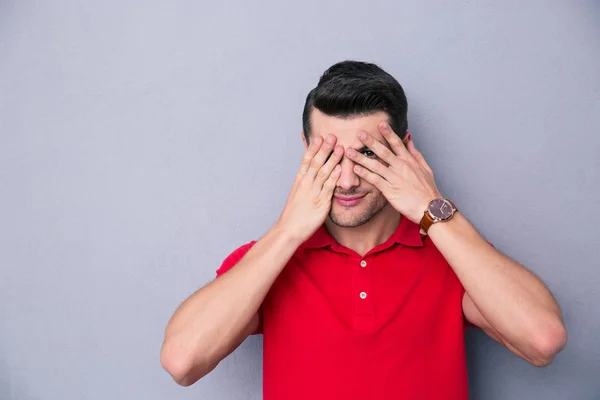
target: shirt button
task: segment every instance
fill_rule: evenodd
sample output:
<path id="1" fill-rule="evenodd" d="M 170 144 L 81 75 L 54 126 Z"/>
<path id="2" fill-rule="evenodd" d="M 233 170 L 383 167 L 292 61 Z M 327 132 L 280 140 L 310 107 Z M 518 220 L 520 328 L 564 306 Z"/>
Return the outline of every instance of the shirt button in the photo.
<path id="1" fill-rule="evenodd" d="M 364 266 L 365 268 L 367 264 L 365 260 L 363 260 L 360 262 L 360 266 L 364 268 Z"/>
<path id="2" fill-rule="evenodd" d="M 366 292 L 361 292 L 359 296 L 360 296 L 361 299 L 365 299 L 367 296 Z"/>

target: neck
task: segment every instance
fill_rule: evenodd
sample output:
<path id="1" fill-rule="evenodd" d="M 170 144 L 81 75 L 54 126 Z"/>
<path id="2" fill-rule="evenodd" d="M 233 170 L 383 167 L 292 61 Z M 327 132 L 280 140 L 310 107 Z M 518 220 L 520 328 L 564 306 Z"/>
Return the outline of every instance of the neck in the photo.
<path id="1" fill-rule="evenodd" d="M 345 247 L 355 251 L 362 256 L 378 245 L 383 243 L 394 233 L 398 226 L 402 215 L 399 213 L 388 203 L 379 213 L 366 223 L 360 226 L 351 228 L 341 227 L 333 223 L 329 217 L 324 223 L 328 231 L 336 240 L 339 243 Z"/>

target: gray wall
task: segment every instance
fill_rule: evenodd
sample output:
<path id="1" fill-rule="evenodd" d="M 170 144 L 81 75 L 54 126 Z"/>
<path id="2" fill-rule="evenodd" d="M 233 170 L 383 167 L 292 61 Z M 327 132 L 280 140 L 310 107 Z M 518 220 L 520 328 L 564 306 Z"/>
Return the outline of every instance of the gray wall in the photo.
<path id="1" fill-rule="evenodd" d="M 435 171 L 440 188 L 499 249 L 526 265 L 546 281 L 563 306 L 570 342 L 551 367 L 537 370 L 477 332 L 468 335 L 471 390 L 473 399 L 600 399 L 600 291 L 600 200 L 600 3 L 596 1 L 434 1 L 376 2 L 310 0 L 292 3 L 272 0 L 246 6 L 243 2 L 131 1 L 1 1 L 0 7 L 0 399 L 260 399 L 262 338 L 250 338 L 211 374 L 191 388 L 178 388 L 160 367 L 158 356 L 165 324 L 179 302 L 210 279 L 224 257 L 238 245 L 262 235 L 278 217 L 302 154 L 300 114 L 305 95 L 326 67 L 342 59 L 359 59 L 377 62 L 400 80 L 409 95 L 409 122 L 418 144 Z"/>

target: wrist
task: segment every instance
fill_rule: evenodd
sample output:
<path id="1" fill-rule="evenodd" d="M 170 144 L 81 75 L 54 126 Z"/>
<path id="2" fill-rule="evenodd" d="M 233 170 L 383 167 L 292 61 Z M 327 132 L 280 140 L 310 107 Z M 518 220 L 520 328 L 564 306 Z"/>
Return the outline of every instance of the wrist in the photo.
<path id="1" fill-rule="evenodd" d="M 437 223 L 432 224 L 428 230 L 428 235 L 433 239 L 442 231 L 447 231 L 448 229 L 452 230 L 457 224 L 457 220 L 460 219 L 459 214 L 460 214 L 458 210 L 454 212 L 453 217 L 449 220 L 445 221 L 441 221 Z"/>
<path id="2" fill-rule="evenodd" d="M 453 217 L 458 210 L 452 201 L 441 196 L 431 200 L 425 209 L 419 224 L 422 234 L 428 234 L 430 228 L 437 225 L 448 223 Z"/>
<path id="3" fill-rule="evenodd" d="M 279 219 L 272 227 L 270 230 L 273 234 L 275 236 L 288 245 L 296 246 L 296 248 L 302 244 L 306 239 L 296 233 L 294 229 Z"/>

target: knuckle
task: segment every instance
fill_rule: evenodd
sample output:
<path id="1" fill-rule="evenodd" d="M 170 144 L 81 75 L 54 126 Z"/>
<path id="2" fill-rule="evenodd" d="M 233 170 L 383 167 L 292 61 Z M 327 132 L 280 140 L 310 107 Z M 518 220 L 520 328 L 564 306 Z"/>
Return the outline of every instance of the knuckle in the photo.
<path id="1" fill-rule="evenodd" d="M 324 168 L 322 168 L 318 171 L 317 176 L 318 178 L 323 180 L 327 178 L 328 176 L 328 171 Z"/>
<path id="2" fill-rule="evenodd" d="M 403 171 L 404 169 L 405 164 L 401 161 L 398 161 L 398 162 L 394 164 L 392 168 L 395 170 L 399 172 Z"/>
<path id="3" fill-rule="evenodd" d="M 329 143 L 325 142 L 320 148 L 318 153 L 326 153 L 331 150 L 331 145 Z"/>
<path id="4" fill-rule="evenodd" d="M 299 178 L 297 184 L 298 187 L 304 187 L 306 185 L 307 179 L 306 181 L 305 176 L 303 176 Z"/>

